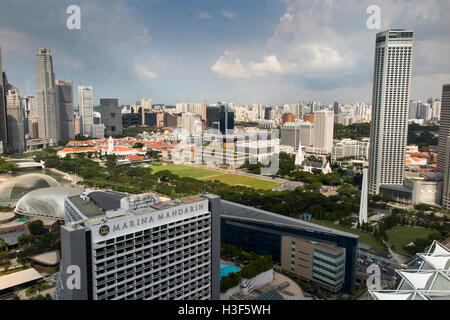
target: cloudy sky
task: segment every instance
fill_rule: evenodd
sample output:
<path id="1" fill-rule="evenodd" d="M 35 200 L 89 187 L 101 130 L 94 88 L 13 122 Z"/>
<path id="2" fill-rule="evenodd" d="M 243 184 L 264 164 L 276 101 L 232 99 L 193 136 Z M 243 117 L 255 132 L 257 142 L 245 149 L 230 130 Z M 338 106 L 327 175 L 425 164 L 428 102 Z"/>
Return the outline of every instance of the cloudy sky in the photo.
<path id="1" fill-rule="evenodd" d="M 3 66 L 10 82 L 18 88 L 22 95 L 33 94 L 35 89 L 34 73 L 36 48 L 50 48 L 53 57 L 56 79 L 73 80 L 75 99 L 77 104 L 76 86 L 80 83 L 93 86 L 95 103 L 101 98 L 119 98 L 120 104 L 131 104 L 143 98 L 150 98 L 156 103 L 233 101 L 237 104 L 251 103 L 274 104 L 295 103 L 301 100 L 319 100 L 325 103 L 331 103 L 336 100 L 342 103 L 371 102 L 375 34 L 380 31 L 367 29 L 367 6 L 374 5 L 381 7 L 381 29 L 398 28 L 410 28 L 416 32 L 411 99 L 423 99 L 441 96 L 442 83 L 450 83 L 450 0 L 187 0 L 0 0 L 0 44 L 2 48 Z M 71 3 L 81 7 L 81 30 L 68 30 L 66 9 Z"/>

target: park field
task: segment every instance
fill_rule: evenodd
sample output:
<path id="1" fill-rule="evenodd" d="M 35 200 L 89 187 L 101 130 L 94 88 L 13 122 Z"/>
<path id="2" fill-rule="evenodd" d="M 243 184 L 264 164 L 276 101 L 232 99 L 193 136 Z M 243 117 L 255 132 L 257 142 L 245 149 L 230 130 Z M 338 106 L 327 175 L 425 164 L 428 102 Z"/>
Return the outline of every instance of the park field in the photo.
<path id="1" fill-rule="evenodd" d="M 257 189 L 270 190 L 281 185 L 281 183 L 268 180 L 261 179 L 239 175 L 229 174 L 214 170 L 200 168 L 183 165 L 171 164 L 166 165 L 152 165 L 151 168 L 154 173 L 165 170 L 167 170 L 176 175 L 183 177 L 188 177 L 201 180 L 212 181 L 216 180 L 225 184 L 233 186 L 241 185 Z"/>
<path id="2" fill-rule="evenodd" d="M 323 226 L 342 231 L 357 235 L 359 236 L 359 243 L 362 243 L 371 246 L 373 251 L 385 254 L 388 254 L 388 249 L 375 239 L 375 237 L 370 234 L 358 230 L 335 224 L 331 222 L 327 221 L 318 221 L 314 220 L 312 223 L 318 224 Z"/>
<path id="3" fill-rule="evenodd" d="M 388 238 L 388 242 L 392 245 L 394 245 L 394 251 L 398 251 L 401 253 L 407 253 L 403 249 L 406 245 L 412 242 L 417 239 L 428 239 L 428 236 L 438 232 L 431 230 L 422 228 L 407 226 L 395 226 L 391 229 L 386 231 Z"/>
<path id="4" fill-rule="evenodd" d="M 180 177 L 188 177 L 192 178 L 197 179 L 205 178 L 223 174 L 218 171 L 205 169 L 194 167 L 183 165 L 171 164 L 166 165 L 153 165 L 150 167 L 154 173 L 165 170 L 169 171 L 173 174 L 177 175 Z"/>
<path id="5" fill-rule="evenodd" d="M 212 181 L 216 180 L 223 183 L 234 186 L 238 185 L 243 186 L 249 187 L 257 189 L 268 190 L 281 186 L 281 183 L 273 181 L 262 179 L 255 178 L 246 176 L 229 174 L 223 174 L 215 176 L 201 179 L 203 180 L 208 180 Z"/>

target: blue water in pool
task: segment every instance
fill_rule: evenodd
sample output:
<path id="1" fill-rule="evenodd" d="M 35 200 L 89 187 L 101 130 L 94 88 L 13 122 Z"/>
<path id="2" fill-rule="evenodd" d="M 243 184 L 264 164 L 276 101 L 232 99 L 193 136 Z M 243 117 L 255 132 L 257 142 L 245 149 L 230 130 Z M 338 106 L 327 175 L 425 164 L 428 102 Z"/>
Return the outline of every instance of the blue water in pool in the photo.
<path id="1" fill-rule="evenodd" d="M 241 269 L 240 268 L 233 265 L 223 264 L 221 264 L 220 269 L 220 278 L 221 280 L 223 276 L 226 276 L 231 273 L 236 272 L 240 272 Z"/>

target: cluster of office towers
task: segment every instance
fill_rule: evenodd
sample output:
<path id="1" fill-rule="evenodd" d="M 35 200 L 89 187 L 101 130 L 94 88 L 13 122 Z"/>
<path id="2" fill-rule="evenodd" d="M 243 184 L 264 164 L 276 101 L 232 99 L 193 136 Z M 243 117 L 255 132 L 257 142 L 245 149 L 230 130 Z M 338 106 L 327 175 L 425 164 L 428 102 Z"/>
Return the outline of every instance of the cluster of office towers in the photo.
<path id="1" fill-rule="evenodd" d="M 101 99 L 100 113 L 105 118 L 102 124 L 99 118 L 94 117 L 93 93 L 92 87 L 79 85 L 78 90 L 79 105 L 78 110 L 78 117 L 74 116 L 74 109 L 73 86 L 72 81 L 56 80 L 53 65 L 53 61 L 49 49 L 41 48 L 37 49 L 35 78 L 36 82 L 36 95 L 21 97 L 18 89 L 8 83 L 6 75 L 2 70 L 1 49 L 0 50 L 0 153 L 20 153 L 26 150 L 41 147 L 58 145 L 60 140 L 72 140 L 77 133 L 87 137 L 102 138 L 106 135 L 122 134 L 122 126 L 121 111 L 118 105 L 118 99 Z"/>

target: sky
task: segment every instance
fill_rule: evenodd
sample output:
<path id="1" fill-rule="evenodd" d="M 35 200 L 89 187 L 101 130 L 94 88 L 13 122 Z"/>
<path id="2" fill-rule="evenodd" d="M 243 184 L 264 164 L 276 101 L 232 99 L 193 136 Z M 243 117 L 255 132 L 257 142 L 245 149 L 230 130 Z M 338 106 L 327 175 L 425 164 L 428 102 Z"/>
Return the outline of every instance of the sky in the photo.
<path id="1" fill-rule="evenodd" d="M 0 42 L 4 70 L 7 74 L 9 82 L 18 88 L 21 95 L 35 94 L 35 57 L 37 48 L 51 48 L 56 79 L 73 81 L 75 105 L 77 102 L 77 85 L 93 85 L 94 101 L 97 105 L 100 98 L 118 98 L 120 104 L 133 104 L 142 99 L 152 99 L 153 103 L 208 102 L 226 101 L 238 104 L 252 104 L 279 105 L 301 101 L 317 100 L 327 104 L 337 101 L 344 104 L 359 102 L 371 103 L 375 37 L 378 32 L 392 28 L 407 28 L 415 31 L 415 42 L 411 88 L 411 99 L 440 98 L 443 84 L 450 83 L 450 0 L 178 0 L 0 0 Z M 69 5 L 78 5 L 81 10 L 81 30 L 69 30 L 65 24 L 70 15 L 65 12 Z M 367 9 L 371 4 L 380 7 L 381 30 L 369 30 Z"/>

